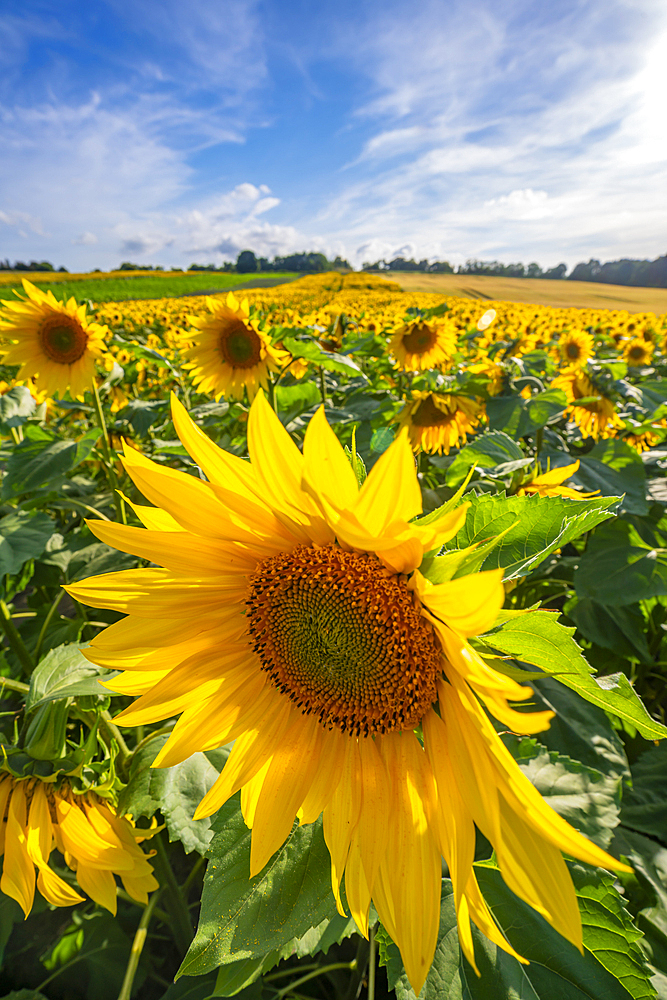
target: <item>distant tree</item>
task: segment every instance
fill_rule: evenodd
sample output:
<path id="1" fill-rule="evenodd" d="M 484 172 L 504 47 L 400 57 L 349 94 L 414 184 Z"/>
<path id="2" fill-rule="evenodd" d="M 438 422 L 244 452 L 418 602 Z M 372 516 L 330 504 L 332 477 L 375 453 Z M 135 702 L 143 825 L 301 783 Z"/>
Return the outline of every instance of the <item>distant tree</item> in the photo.
<path id="1" fill-rule="evenodd" d="M 567 264 L 561 263 L 555 267 L 551 268 L 544 272 L 542 276 L 546 279 L 557 280 L 564 279 L 567 271 Z"/>
<path id="2" fill-rule="evenodd" d="M 151 270 L 152 268 L 146 266 L 126 261 L 121 263 L 118 270 L 125 271 Z"/>
<path id="3" fill-rule="evenodd" d="M 259 257 L 257 260 L 257 269 L 261 272 L 268 272 L 274 270 L 273 263 L 267 258 L 263 257 Z"/>
<path id="4" fill-rule="evenodd" d="M 254 253 L 249 250 L 244 250 L 238 254 L 236 265 L 236 271 L 239 273 L 253 273 L 258 271 L 258 263 Z"/>
<path id="5" fill-rule="evenodd" d="M 69 273 L 67 268 L 63 266 L 61 266 L 58 268 L 58 272 L 63 273 Z"/>
<path id="6" fill-rule="evenodd" d="M 454 268 L 450 265 L 448 261 L 435 261 L 428 266 L 427 271 L 433 273 L 454 273 Z"/>
<path id="7" fill-rule="evenodd" d="M 303 252 L 289 255 L 282 257 L 276 256 L 274 259 L 274 269 L 282 271 L 292 271 L 310 273 L 320 273 L 329 269 L 330 265 L 328 260 L 324 254 L 313 252 Z"/>
<path id="8" fill-rule="evenodd" d="M 352 271 L 352 267 L 347 260 L 337 255 L 333 261 L 332 264 L 333 269 L 337 270 L 341 270 Z"/>
<path id="9" fill-rule="evenodd" d="M 533 262 L 528 265 L 525 275 L 528 278 L 538 278 L 543 277 L 542 269 L 538 263 Z"/>
<path id="10" fill-rule="evenodd" d="M 589 281 L 597 281 L 601 268 L 600 261 L 596 259 L 590 259 L 587 264 L 583 263 L 578 263 L 568 277 L 568 280 Z"/>

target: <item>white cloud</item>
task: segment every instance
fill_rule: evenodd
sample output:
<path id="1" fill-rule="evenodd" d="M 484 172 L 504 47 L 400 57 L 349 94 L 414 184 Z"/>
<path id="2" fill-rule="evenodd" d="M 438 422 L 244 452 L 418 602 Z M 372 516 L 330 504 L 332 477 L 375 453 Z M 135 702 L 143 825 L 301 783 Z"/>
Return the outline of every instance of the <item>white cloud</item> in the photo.
<path id="1" fill-rule="evenodd" d="M 80 234 L 78 238 L 72 241 L 73 245 L 90 246 L 95 246 L 98 242 L 98 238 L 94 233 L 86 231 Z"/>

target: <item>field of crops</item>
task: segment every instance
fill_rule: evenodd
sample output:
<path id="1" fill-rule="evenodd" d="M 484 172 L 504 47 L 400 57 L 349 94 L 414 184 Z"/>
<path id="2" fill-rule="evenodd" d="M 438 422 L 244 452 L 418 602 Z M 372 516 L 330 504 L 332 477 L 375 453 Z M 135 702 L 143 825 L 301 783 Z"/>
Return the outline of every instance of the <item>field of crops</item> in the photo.
<path id="1" fill-rule="evenodd" d="M 135 272 L 119 271 L 97 276 L 93 274 L 30 273 L 29 279 L 34 284 L 45 289 L 49 288 L 57 299 L 63 302 L 73 296 L 79 301 L 90 300 L 94 303 L 215 293 L 238 286 L 244 287 L 249 283 L 256 286 L 278 284 L 294 279 L 296 275 L 287 272 L 256 276 L 224 272 Z M 0 272 L 0 299 L 11 298 L 13 290 L 22 291 L 21 274 Z"/>
<path id="2" fill-rule="evenodd" d="M 247 1000 L 354 1000 L 358 997 L 490 1000 L 644 1000 L 667 997 L 667 477 L 667 312 L 559 307 L 411 290 L 375 275 L 330 273 L 231 294 L 105 301 L 98 295 L 92 312 L 33 289 L 0 305 L 1 565 L 1 656 L 0 877 L 0 996 L 21 1000 L 200 1000 L 231 995 Z"/>

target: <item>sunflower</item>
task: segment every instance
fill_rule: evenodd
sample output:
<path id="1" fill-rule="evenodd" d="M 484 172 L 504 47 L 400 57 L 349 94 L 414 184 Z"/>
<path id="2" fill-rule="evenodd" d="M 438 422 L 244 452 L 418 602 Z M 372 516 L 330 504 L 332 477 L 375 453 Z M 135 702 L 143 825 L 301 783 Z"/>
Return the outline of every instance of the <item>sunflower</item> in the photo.
<path id="1" fill-rule="evenodd" d="M 43 292 L 24 278 L 23 284 L 27 297 L 14 301 L 4 300 L 0 305 L 0 336 L 11 343 L 1 348 L 3 364 L 21 366 L 17 376 L 19 380 L 34 379 L 39 390 L 47 395 L 63 396 L 68 387 L 73 398 L 81 400 L 86 389 L 91 387 L 94 377 L 96 360 L 104 358 L 106 351 L 104 336 L 109 332 L 107 326 L 86 322 L 86 305 L 78 305 L 73 297 L 65 303 L 57 301 L 51 291 Z"/>
<path id="2" fill-rule="evenodd" d="M 623 358 L 629 366 L 635 367 L 639 367 L 650 364 L 655 345 L 642 337 L 636 337 L 627 344 L 623 354 Z"/>
<path id="3" fill-rule="evenodd" d="M 600 490 L 589 493 L 584 493 L 562 485 L 565 481 L 573 476 L 578 471 L 580 464 L 579 459 L 571 464 L 550 470 L 545 473 L 535 475 L 530 481 L 522 485 L 517 491 L 518 496 L 534 494 L 544 497 L 551 496 L 562 496 L 578 500 L 587 499 L 596 495 Z"/>
<path id="4" fill-rule="evenodd" d="M 563 372 L 551 382 L 551 387 L 563 389 L 570 405 L 565 412 L 578 426 L 583 437 L 604 438 L 615 437 L 618 428 L 623 427 L 623 422 L 617 414 L 613 401 L 599 392 L 587 374 L 574 366 Z"/>
<path id="5" fill-rule="evenodd" d="M 585 364 L 594 352 L 594 344 L 593 337 L 587 332 L 583 330 L 571 330 L 561 336 L 558 343 L 558 346 L 561 356 L 567 365 L 579 366 Z"/>
<path id="6" fill-rule="evenodd" d="M 395 358 L 397 368 L 402 371 L 421 371 L 448 365 L 456 349 L 456 328 L 452 325 L 446 325 L 442 323 L 427 323 L 421 320 L 402 326 L 392 337 L 388 346 L 389 353 Z"/>
<path id="7" fill-rule="evenodd" d="M 27 917 L 32 909 L 36 884 L 43 897 L 54 906 L 68 906 L 83 901 L 83 897 L 50 867 L 49 860 L 55 847 L 62 854 L 69 868 L 74 871 L 80 890 L 116 915 L 116 873 L 120 876 L 127 893 L 140 903 L 148 903 L 147 893 L 159 887 L 146 856 L 138 846 L 140 839 L 128 818 L 117 816 L 111 806 L 92 791 L 82 795 L 74 794 L 66 781 L 57 788 L 38 779 L 15 780 L 7 774 L 0 776 L 0 854 L 5 853 L 0 890 L 17 901 Z"/>
<path id="8" fill-rule="evenodd" d="M 581 949 L 581 928 L 574 890 L 560 851 L 602 867 L 621 867 L 549 808 L 506 750 L 485 710 L 514 732 L 531 733 L 548 728 L 552 712 L 523 713 L 508 704 L 530 698 L 532 690 L 495 671 L 467 641 L 494 626 L 504 598 L 500 568 L 434 585 L 419 571 L 425 556 L 453 537 L 465 520 L 467 504 L 419 521 L 422 505 L 412 452 L 405 431 L 380 457 L 361 487 L 321 408 L 308 425 L 302 455 L 260 392 L 251 407 L 248 428 L 249 463 L 220 449 L 198 429 L 175 398 L 172 413 L 178 434 L 207 481 L 159 465 L 128 448 L 124 464 L 139 490 L 154 506 L 134 506 L 146 529 L 94 520 L 89 526 L 101 540 L 159 565 L 97 576 L 67 588 L 79 602 L 128 614 L 96 637 L 84 652 L 93 662 L 125 671 L 113 680 L 114 690 L 141 697 L 114 720 L 125 725 L 142 725 L 181 715 L 153 765 L 168 768 L 196 752 L 235 742 L 223 772 L 197 808 L 196 818 L 211 815 L 240 788 L 244 819 L 252 831 L 250 874 L 259 873 L 289 835 L 295 816 L 305 825 L 321 815 L 331 861 L 333 891 L 342 914 L 341 879 L 356 926 L 367 935 L 371 899 L 400 951 L 413 988 L 419 992 L 433 958 L 439 923 L 442 856 L 453 875 L 462 949 L 474 965 L 470 919 L 499 947 L 516 954 L 501 934 L 480 893 L 473 867 L 476 825 L 493 844 L 506 883 Z"/>
<path id="9" fill-rule="evenodd" d="M 442 453 L 449 454 L 450 449 L 466 442 L 468 433 L 473 433 L 479 422 L 481 407 L 476 401 L 468 397 L 451 394 L 440 394 L 422 391 L 412 391 L 412 401 L 406 403 L 396 418 L 401 428 L 407 427 L 410 442 L 415 452 Z"/>
<path id="10" fill-rule="evenodd" d="M 622 438 L 626 443 L 635 448 L 640 454 L 658 444 L 664 437 L 661 433 L 667 426 L 667 420 L 663 419 L 658 421 L 653 421 L 650 426 L 656 430 L 647 430 L 638 434 L 629 433 Z"/>
<path id="11" fill-rule="evenodd" d="M 269 373 L 280 371 L 291 359 L 290 354 L 273 346 L 254 318 L 250 317 L 247 298 L 240 303 L 230 291 L 225 300 L 207 297 L 205 301 L 210 312 L 203 316 L 188 316 L 189 321 L 196 333 L 187 335 L 194 345 L 184 353 L 195 384 L 201 392 L 213 394 L 218 400 L 221 396 L 232 399 L 242 399 L 245 390 L 252 401 L 260 387 L 267 388 Z"/>

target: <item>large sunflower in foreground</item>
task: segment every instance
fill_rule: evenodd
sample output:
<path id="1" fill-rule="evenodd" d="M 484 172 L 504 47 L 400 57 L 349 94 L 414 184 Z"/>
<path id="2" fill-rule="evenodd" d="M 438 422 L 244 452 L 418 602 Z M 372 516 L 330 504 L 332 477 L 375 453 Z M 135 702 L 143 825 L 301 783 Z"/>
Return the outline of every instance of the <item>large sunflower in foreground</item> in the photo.
<path id="1" fill-rule="evenodd" d="M 201 316 L 188 316 L 189 321 L 196 332 L 187 335 L 194 345 L 185 352 L 193 380 L 199 391 L 213 395 L 217 398 L 242 399 L 245 390 L 252 401 L 260 387 L 267 389 L 269 373 L 279 371 L 292 359 L 289 354 L 272 346 L 271 341 L 250 315 L 247 298 L 240 303 L 230 291 L 225 300 L 208 297 L 206 302 L 209 313 Z"/>
<path id="2" fill-rule="evenodd" d="M 116 914 L 116 873 L 120 876 L 127 893 L 140 903 L 147 904 L 148 893 L 159 887 L 147 858 L 137 844 L 140 839 L 129 820 L 116 814 L 110 805 L 93 792 L 74 794 L 66 781 L 57 787 L 37 779 L 16 780 L 7 774 L 0 776 L 0 855 L 5 854 L 0 890 L 17 901 L 27 917 L 32 909 L 36 885 L 43 897 L 53 906 L 69 906 L 83 901 L 83 897 L 48 864 L 55 847 L 62 854 L 69 868 L 75 872 L 79 887 L 97 903 Z"/>
<path id="3" fill-rule="evenodd" d="M 421 371 L 448 366 L 456 349 L 456 329 L 452 324 L 446 325 L 438 321 L 427 323 L 422 319 L 399 328 L 389 342 L 388 351 L 395 358 L 396 368 L 402 371 Z"/>
<path id="4" fill-rule="evenodd" d="M 333 890 L 342 912 L 340 885 L 344 874 L 347 902 L 361 932 L 368 933 L 370 899 L 401 952 L 410 981 L 418 993 L 433 959 L 440 914 L 441 856 L 446 860 L 453 879 L 462 949 L 474 964 L 470 919 L 498 946 L 512 953 L 480 893 L 474 872 L 475 826 L 492 842 L 506 883 L 580 949 L 583 940 L 575 893 L 560 850 L 596 866 L 623 868 L 550 809 L 507 751 L 486 712 L 515 733 L 534 733 L 548 728 L 552 712 L 520 712 L 509 704 L 526 700 L 533 692 L 490 667 L 467 641 L 494 626 L 504 598 L 501 570 L 481 572 L 434 585 L 419 571 L 426 554 L 436 551 L 463 525 L 466 505 L 417 521 L 422 505 L 412 452 L 404 432 L 379 459 L 361 487 L 321 408 L 308 426 L 302 455 L 260 392 L 247 422 L 250 463 L 221 450 L 195 426 L 178 400 L 172 404 L 176 430 L 207 481 L 158 465 L 129 448 L 124 463 L 136 486 L 154 506 L 134 507 L 145 529 L 94 520 L 89 526 L 101 540 L 159 566 L 97 576 L 68 588 L 83 603 L 128 614 L 98 635 L 84 652 L 94 663 L 126 671 L 112 682 L 114 690 L 141 697 L 115 719 L 124 725 L 141 725 L 180 715 L 154 766 L 172 766 L 194 753 L 236 741 L 223 771 L 196 811 L 199 817 L 210 815 L 240 788 L 243 815 L 252 832 L 250 875 L 260 872 L 287 837 L 295 819 L 310 824 L 321 814 L 331 859 Z M 461 560 L 458 551 L 450 564 L 452 576 Z"/>
<path id="5" fill-rule="evenodd" d="M 86 304 L 78 305 L 72 296 L 66 303 L 58 301 L 50 290 L 44 292 L 25 279 L 23 283 L 27 298 L 19 297 L 17 301 L 3 300 L 0 304 L 0 337 L 11 344 L 0 347 L 3 364 L 21 366 L 17 376 L 19 380 L 34 379 L 39 391 L 49 395 L 63 396 L 69 387 L 72 398 L 83 399 L 84 390 L 91 388 L 95 373 L 95 364 L 106 352 L 104 339 L 108 327 L 86 321 Z"/>
<path id="6" fill-rule="evenodd" d="M 399 413 L 397 419 L 401 428 L 407 427 L 411 445 L 416 452 L 441 453 L 449 454 L 450 449 L 466 443 L 468 434 L 474 432 L 479 423 L 482 407 L 473 398 L 452 394 L 443 394 L 414 390 L 412 394 L 412 400 L 407 402 Z"/>

